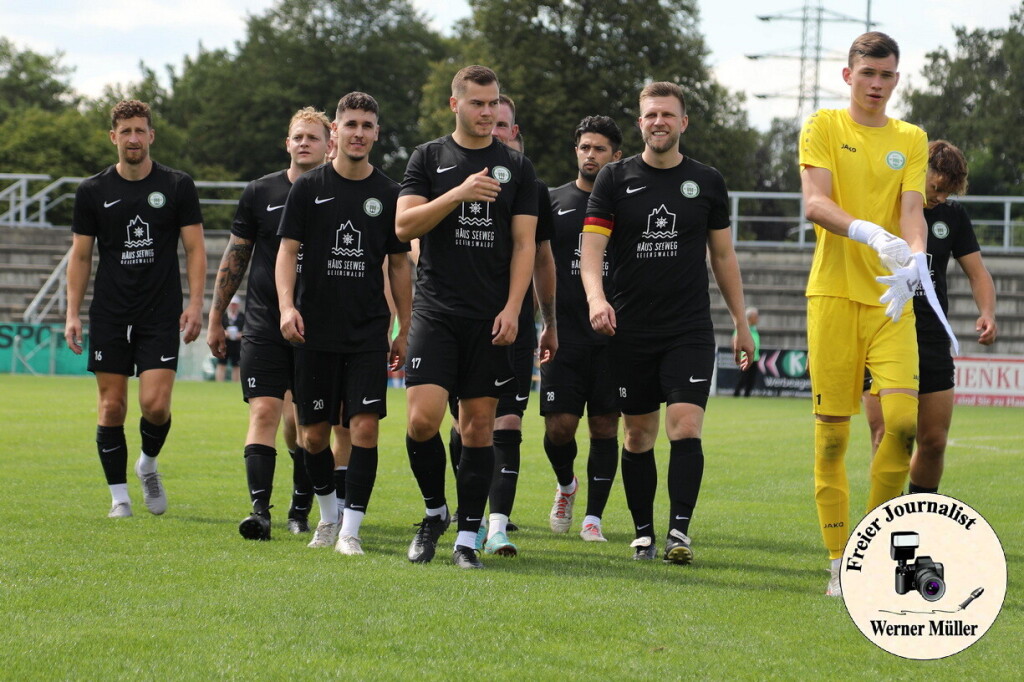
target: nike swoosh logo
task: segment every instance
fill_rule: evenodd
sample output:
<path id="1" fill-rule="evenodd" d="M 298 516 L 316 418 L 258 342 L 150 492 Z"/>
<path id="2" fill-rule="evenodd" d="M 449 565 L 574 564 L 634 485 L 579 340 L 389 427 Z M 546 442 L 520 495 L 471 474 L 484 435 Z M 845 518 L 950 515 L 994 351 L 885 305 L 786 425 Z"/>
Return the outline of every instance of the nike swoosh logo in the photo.
<path id="1" fill-rule="evenodd" d="M 690 383 L 696 383 L 705 382 L 709 380 L 705 378 L 703 378 L 697 379 L 692 376 L 688 379 Z"/>
<path id="2" fill-rule="evenodd" d="M 314 203 L 319 205 L 333 200 L 336 198 L 334 197 L 330 197 L 325 199 L 321 199 L 317 196 L 314 200 Z"/>
<path id="3" fill-rule="evenodd" d="M 627 187 L 626 189 L 626 193 L 628 194 L 632 194 L 640 191 L 646 188 L 646 186 L 644 186 L 637 188 Z"/>
<path id="4" fill-rule="evenodd" d="M 529 396 L 520 396 L 517 394 L 514 398 L 518 401 L 527 401 Z"/>
<path id="5" fill-rule="evenodd" d="M 557 213 L 558 213 L 559 216 L 567 214 L 576 211 L 576 210 L 577 209 L 574 208 L 570 209 L 564 209 L 566 210 L 559 209 Z"/>
<path id="6" fill-rule="evenodd" d="M 260 493 L 265 492 L 266 489 L 260 489 L 258 490 L 250 490 L 251 495 L 255 495 Z"/>
<path id="7" fill-rule="evenodd" d="M 605 478 L 595 477 L 592 479 L 595 481 L 610 481 L 613 479 L 609 478 Z"/>
<path id="8" fill-rule="evenodd" d="M 120 199 L 110 202 L 108 202 L 104 201 L 104 205 L 103 203 L 104 208 L 108 208 L 120 202 L 122 200 Z"/>
<path id="9" fill-rule="evenodd" d="M 453 169 L 457 167 L 456 165 L 452 165 L 454 166 L 444 167 L 438 166 L 436 170 L 437 173 L 440 174 L 444 173 Z"/>
<path id="10" fill-rule="evenodd" d="M 275 206 L 272 206 L 268 204 L 267 208 L 267 212 L 271 212 L 275 211 L 284 207 L 284 204 Z M 319 203 L 323 203 L 321 202 L 316 202 Z"/>
<path id="11" fill-rule="evenodd" d="M 349 506 L 352 510 L 357 511 L 365 509 L 365 506 L 357 505 L 353 504 Z"/>
<path id="12" fill-rule="evenodd" d="M 689 517 L 681 516 L 676 515 L 675 518 L 677 520 L 685 520 L 689 519 Z"/>
<path id="13" fill-rule="evenodd" d="M 518 471 L 507 470 L 505 467 L 501 467 L 500 473 L 505 474 L 513 474 L 518 475 Z"/>
<path id="14" fill-rule="evenodd" d="M 503 386 L 513 380 L 516 377 L 511 377 L 502 381 L 495 380 L 494 382 L 494 386 L 497 387 Z"/>
<path id="15" fill-rule="evenodd" d="M 369 405 L 378 402 L 379 402 L 383 399 L 375 399 L 369 400 L 364 397 L 362 400 L 362 404 L 365 405 Z"/>
<path id="16" fill-rule="evenodd" d="M 638 525 L 637 530 L 641 530 L 650 526 L 652 524 L 644 524 L 646 525 L 639 526 Z"/>
<path id="17" fill-rule="evenodd" d="M 109 449 L 103 448 L 101 452 L 106 453 L 112 452 L 118 450 L 120 446 L 116 446 L 114 447 Z"/>
<path id="18" fill-rule="evenodd" d="M 160 359 L 161 362 L 167 362 L 171 360 L 175 359 L 176 356 L 164 357 L 166 356 L 161 356 Z"/>
<path id="19" fill-rule="evenodd" d="M 466 520 L 469 522 L 477 522 L 481 520 L 481 518 L 470 518 L 468 516 Z"/>

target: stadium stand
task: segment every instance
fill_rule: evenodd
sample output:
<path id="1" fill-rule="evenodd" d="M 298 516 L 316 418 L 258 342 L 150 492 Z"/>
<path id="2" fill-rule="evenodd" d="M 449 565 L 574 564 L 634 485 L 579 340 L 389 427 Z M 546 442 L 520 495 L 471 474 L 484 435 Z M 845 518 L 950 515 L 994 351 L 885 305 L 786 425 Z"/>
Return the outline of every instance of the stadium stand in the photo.
<path id="1" fill-rule="evenodd" d="M 747 304 L 758 306 L 761 316 L 760 329 L 762 347 L 799 349 L 805 347 L 805 299 L 803 294 L 812 254 L 809 248 L 775 246 L 766 248 L 755 242 L 740 242 L 737 246 Z M 967 353 L 974 354 L 1024 355 L 1024 256 L 983 252 L 986 264 L 991 272 L 996 286 L 999 336 L 996 345 L 985 347 L 970 342 L 977 313 L 966 278 L 957 266 L 951 265 L 949 273 L 950 303 L 950 320 Z M 26 309 L 60 262 L 70 245 L 70 228 L 45 228 L 0 226 L 0 322 L 21 322 Z M 226 230 L 206 230 L 208 264 L 206 296 L 208 310 L 216 272 L 229 236 Z M 727 346 L 730 340 L 724 330 L 732 329 L 727 310 L 711 276 L 712 312 L 719 346 Z M 64 310 L 55 305 L 41 322 L 63 324 Z M 89 291 L 83 304 L 82 315 L 85 322 L 91 295 Z M 244 282 L 240 294 L 244 297 Z"/>

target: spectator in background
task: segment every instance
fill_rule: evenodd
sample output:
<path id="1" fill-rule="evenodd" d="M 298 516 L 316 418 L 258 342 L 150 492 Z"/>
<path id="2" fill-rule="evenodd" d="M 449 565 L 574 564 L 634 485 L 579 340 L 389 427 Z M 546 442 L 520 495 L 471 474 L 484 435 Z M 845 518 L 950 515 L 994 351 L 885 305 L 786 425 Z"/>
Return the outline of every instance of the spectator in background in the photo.
<path id="1" fill-rule="evenodd" d="M 745 369 L 741 369 L 740 377 L 734 390 L 733 396 L 738 397 L 742 389 L 744 396 L 749 398 L 759 372 L 760 342 L 757 326 L 759 319 L 759 312 L 757 308 L 752 306 L 747 308 L 746 315 L 754 346 L 754 352 Z"/>
<path id="2" fill-rule="evenodd" d="M 241 300 L 239 296 L 234 295 L 222 317 L 222 325 L 226 334 L 225 346 L 226 350 L 223 356 L 217 358 L 216 381 L 225 381 L 227 365 L 231 363 L 231 381 L 238 382 L 240 377 L 241 333 L 244 326 L 245 316 L 241 308 Z"/>

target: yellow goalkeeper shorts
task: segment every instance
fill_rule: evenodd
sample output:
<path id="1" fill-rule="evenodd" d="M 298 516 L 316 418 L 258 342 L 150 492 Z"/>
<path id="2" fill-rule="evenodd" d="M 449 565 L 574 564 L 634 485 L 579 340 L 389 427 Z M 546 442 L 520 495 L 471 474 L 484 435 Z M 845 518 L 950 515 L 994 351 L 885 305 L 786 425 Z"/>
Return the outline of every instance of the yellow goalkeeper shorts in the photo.
<path id="1" fill-rule="evenodd" d="M 915 323 L 912 308 L 908 306 L 897 324 L 886 316 L 884 307 L 867 305 L 844 298 L 813 296 L 808 298 L 807 318 L 808 362 L 812 389 L 813 413 L 830 416 L 850 416 L 859 413 L 865 366 L 871 371 L 877 391 L 889 389 L 905 389 L 918 390 L 918 352 Z"/>

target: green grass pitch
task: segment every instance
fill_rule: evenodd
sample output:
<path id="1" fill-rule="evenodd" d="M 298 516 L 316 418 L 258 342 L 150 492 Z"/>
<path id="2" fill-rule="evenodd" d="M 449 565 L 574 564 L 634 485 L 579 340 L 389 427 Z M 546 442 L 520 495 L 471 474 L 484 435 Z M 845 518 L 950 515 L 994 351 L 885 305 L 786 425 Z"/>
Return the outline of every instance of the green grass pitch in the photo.
<path id="1" fill-rule="evenodd" d="M 279 447 L 273 542 L 244 542 L 236 527 L 249 508 L 241 454 L 248 416 L 237 385 L 179 382 L 174 393 L 174 427 L 160 459 L 171 506 L 162 518 L 146 513 L 137 481 L 129 474 L 136 517 L 108 520 L 109 497 L 95 450 L 95 385 L 91 378 L 0 377 L 0 679 L 438 679 L 911 679 L 1021 679 L 1015 660 L 1022 635 L 1022 411 L 1005 408 L 956 408 L 943 491 L 962 499 L 985 515 L 1000 536 L 1009 564 L 1009 588 L 1001 615 L 987 635 L 965 652 L 937 662 L 908 661 L 889 655 L 863 638 L 840 602 L 822 596 L 828 573 L 813 506 L 811 406 L 804 400 L 711 398 L 704 430 L 706 473 L 692 532 L 697 562 L 688 567 L 631 562 L 629 518 L 618 479 L 605 516 L 606 544 L 584 543 L 577 534 L 584 509 L 580 501 L 571 534 L 555 536 L 546 528 L 554 481 L 541 446 L 542 426 L 534 396 L 525 422 L 522 473 L 513 519 L 524 529 L 513 537 L 522 552 L 513 560 L 485 557 L 486 571 L 458 571 L 448 560 L 453 531 L 445 535 L 432 565 L 409 565 L 404 552 L 423 509 L 404 449 L 404 392 L 390 391 L 389 417 L 382 422 L 380 469 L 363 534 L 364 558 L 305 548 L 308 537 L 289 536 L 284 527 L 290 489 L 290 457 Z M 864 419 L 857 417 L 848 460 L 854 510 L 862 510 L 867 490 L 868 442 Z M 662 439 L 657 449 L 661 475 L 656 520 L 659 546 L 665 533 L 667 446 Z M 138 410 L 132 381 L 127 432 L 130 452 L 138 453 Z M 586 433 L 576 468 L 585 472 Z"/>

